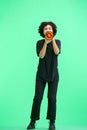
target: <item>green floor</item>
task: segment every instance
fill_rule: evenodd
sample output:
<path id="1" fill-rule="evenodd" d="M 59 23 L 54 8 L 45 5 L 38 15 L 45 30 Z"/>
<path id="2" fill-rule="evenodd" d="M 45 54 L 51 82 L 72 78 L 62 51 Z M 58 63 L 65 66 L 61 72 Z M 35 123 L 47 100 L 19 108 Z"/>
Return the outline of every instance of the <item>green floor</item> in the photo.
<path id="1" fill-rule="evenodd" d="M 60 126 L 58 127 L 57 125 L 56 130 L 87 130 L 87 127 L 73 126 Z M 8 127 L 6 128 L 0 128 L 0 130 L 28 130 L 25 128 L 18 128 L 12 127 L 14 128 L 10 127 L 12 128 Z M 48 128 L 46 127 L 39 127 L 37 126 L 35 130 L 48 130 Z"/>

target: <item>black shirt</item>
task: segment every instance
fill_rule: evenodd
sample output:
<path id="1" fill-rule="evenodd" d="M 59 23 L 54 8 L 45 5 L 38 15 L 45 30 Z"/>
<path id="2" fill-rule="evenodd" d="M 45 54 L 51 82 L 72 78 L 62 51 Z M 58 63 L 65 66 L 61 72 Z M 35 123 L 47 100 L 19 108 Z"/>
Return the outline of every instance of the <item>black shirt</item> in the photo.
<path id="1" fill-rule="evenodd" d="M 57 57 L 58 55 L 55 54 L 53 49 L 52 40 L 47 46 L 46 53 L 43 59 L 39 58 L 39 62 L 37 72 L 36 79 L 40 79 L 44 81 L 49 81 L 47 82 L 52 81 L 55 79 L 58 79 L 58 67 L 57 69 L 58 64 Z M 43 39 L 38 41 L 37 40 L 36 48 L 37 54 L 39 57 L 39 54 L 44 44 L 45 40 Z M 59 47 L 59 51 L 61 47 L 61 43 L 60 40 L 56 40 L 57 46 Z"/>

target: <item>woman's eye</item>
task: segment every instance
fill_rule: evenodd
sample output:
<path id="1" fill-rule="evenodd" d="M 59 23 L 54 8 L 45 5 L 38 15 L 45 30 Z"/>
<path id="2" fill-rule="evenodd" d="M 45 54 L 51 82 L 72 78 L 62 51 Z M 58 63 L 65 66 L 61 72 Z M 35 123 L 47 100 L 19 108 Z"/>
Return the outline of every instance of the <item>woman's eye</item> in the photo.
<path id="1" fill-rule="evenodd" d="M 43 29 L 46 30 L 47 30 L 47 28 Z"/>
<path id="2" fill-rule="evenodd" d="M 52 28 L 44 28 L 44 30 L 52 30 Z"/>
<path id="3" fill-rule="evenodd" d="M 52 28 L 49 28 L 49 30 L 52 30 Z"/>

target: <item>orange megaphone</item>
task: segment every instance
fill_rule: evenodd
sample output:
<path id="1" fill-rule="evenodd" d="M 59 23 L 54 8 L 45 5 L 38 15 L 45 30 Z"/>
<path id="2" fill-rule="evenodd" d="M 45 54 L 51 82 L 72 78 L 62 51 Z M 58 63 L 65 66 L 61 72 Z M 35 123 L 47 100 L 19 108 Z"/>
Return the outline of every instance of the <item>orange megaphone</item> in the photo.
<path id="1" fill-rule="evenodd" d="M 53 36 L 53 32 L 49 31 L 47 31 L 45 37 L 47 40 L 52 40 L 54 35 Z"/>

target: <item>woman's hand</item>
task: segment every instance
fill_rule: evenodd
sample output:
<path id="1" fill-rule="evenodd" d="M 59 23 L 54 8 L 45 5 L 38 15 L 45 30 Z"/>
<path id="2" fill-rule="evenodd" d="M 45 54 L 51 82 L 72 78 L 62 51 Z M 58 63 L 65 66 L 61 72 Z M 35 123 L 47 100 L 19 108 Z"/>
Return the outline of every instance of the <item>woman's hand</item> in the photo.
<path id="1" fill-rule="evenodd" d="M 50 43 L 52 40 L 49 40 L 45 39 L 45 43 L 46 45 Z"/>

